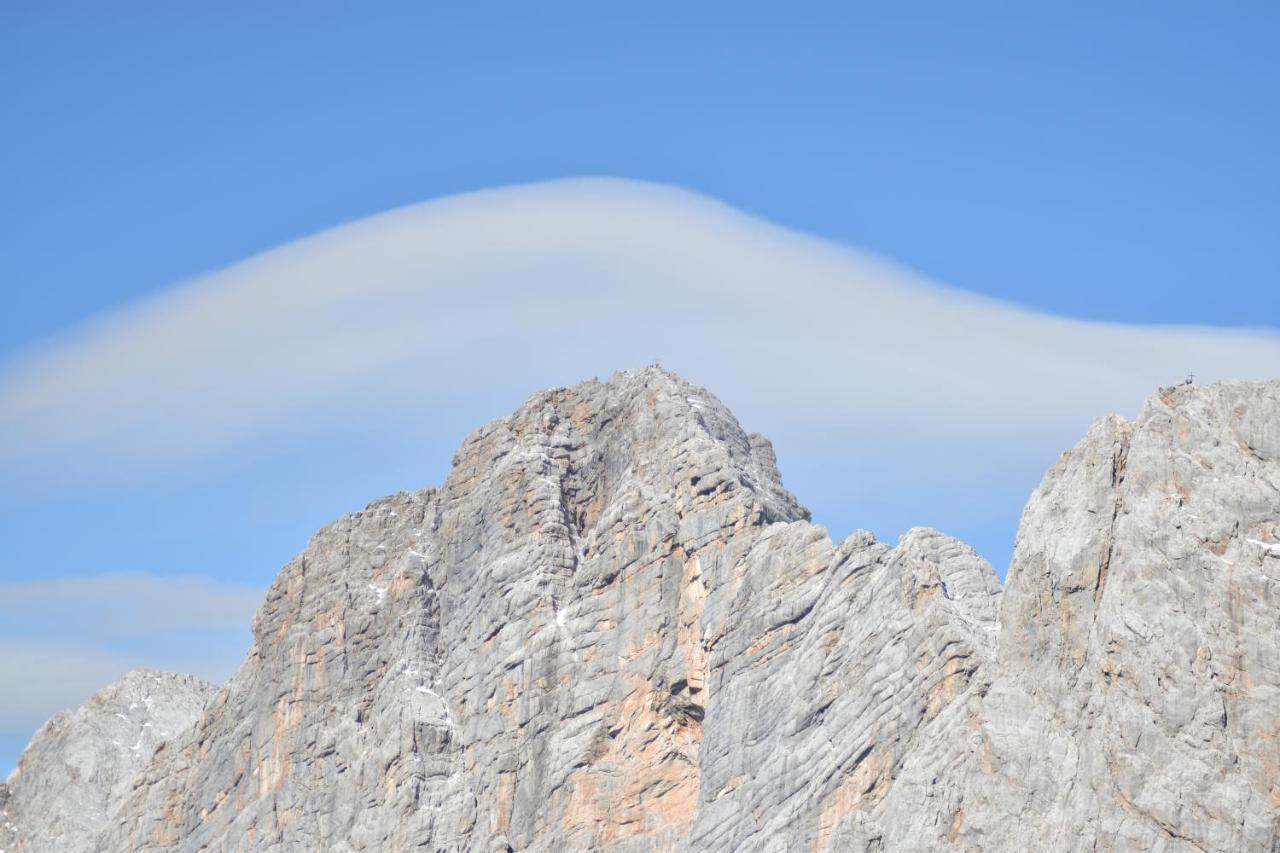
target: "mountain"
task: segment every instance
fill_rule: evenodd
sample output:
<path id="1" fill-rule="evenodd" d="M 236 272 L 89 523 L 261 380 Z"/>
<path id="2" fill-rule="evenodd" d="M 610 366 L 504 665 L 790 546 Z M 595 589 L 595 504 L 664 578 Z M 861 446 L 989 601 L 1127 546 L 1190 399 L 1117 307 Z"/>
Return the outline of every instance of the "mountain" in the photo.
<path id="1" fill-rule="evenodd" d="M 785 850 L 1280 850 L 1280 382 L 1162 388 L 1133 423 L 1105 417 L 1047 475 L 1025 509 L 1006 586 L 971 548 L 938 532 L 917 527 L 892 547 L 861 531 L 836 544 L 783 486 L 769 442 L 744 431 L 715 396 L 655 367 L 537 394 L 516 412 L 465 439 L 443 486 L 385 498 L 326 527 L 281 571 L 253 622 L 254 641 L 243 668 L 139 766 L 101 787 L 102 817 L 51 847 L 38 818 L 77 810 L 60 780 L 73 775 L 48 758 L 43 729 L 7 786 L 8 851 Z M 103 738 L 94 700 L 62 725 L 97 748 Z"/>
<path id="2" fill-rule="evenodd" d="M 35 734 L 11 777 L 0 788 L 0 851 L 70 851 L 95 849 L 95 840 L 108 825 L 111 814 L 129 794 L 157 746 L 193 725 L 205 703 L 216 691 L 215 685 L 187 676 L 134 669 L 116 683 L 98 692 L 77 710 L 56 715 Z"/>

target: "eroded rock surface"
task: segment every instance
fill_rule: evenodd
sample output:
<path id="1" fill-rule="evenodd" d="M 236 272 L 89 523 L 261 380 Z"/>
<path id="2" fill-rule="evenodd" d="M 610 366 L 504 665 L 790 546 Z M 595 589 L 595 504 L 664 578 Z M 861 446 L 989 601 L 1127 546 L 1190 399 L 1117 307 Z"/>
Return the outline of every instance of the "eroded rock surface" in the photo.
<path id="1" fill-rule="evenodd" d="M 98 692 L 77 710 L 55 715 L 36 733 L 13 774 L 0 789 L 0 849 L 8 853 L 91 850 L 115 808 L 126 798 L 158 745 L 189 727 L 197 718 L 215 686 L 186 675 L 134 669 L 114 684 Z"/>
<path id="2" fill-rule="evenodd" d="M 1280 850 L 1280 383 L 1225 383 L 1164 389 L 1149 401 L 1135 423 L 1105 417 L 1050 471 L 1024 511 L 1003 603 L 999 674 L 982 704 L 984 772 L 970 773 L 968 784 L 979 807 L 961 827 L 960 840 L 1001 839 L 1002 849 L 1119 850 Z"/>
<path id="3" fill-rule="evenodd" d="M 385 498 L 328 526 L 281 572 L 254 621 L 254 643 L 244 668 L 212 698 L 195 724 L 164 743 L 128 792 L 114 792 L 106 829 L 91 843 L 56 850 L 272 851 L 325 850 L 1280 850 L 1280 383 L 1166 388 L 1133 424 L 1106 418 L 1048 474 L 1025 511 L 1007 591 L 971 548 L 921 527 L 890 547 L 861 532 L 835 544 L 782 485 L 768 441 L 745 433 L 714 396 L 656 368 L 537 394 L 517 412 L 470 435 L 442 487 Z"/>

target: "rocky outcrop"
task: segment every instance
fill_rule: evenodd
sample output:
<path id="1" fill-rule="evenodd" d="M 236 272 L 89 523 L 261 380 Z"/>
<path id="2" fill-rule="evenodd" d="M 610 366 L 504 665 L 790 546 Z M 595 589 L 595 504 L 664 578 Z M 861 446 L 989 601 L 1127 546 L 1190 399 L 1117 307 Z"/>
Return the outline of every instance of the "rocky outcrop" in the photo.
<path id="1" fill-rule="evenodd" d="M 781 485 L 768 442 L 745 434 L 715 398 L 661 371 L 647 370 L 537 395 L 515 414 L 466 439 L 442 488 L 388 498 L 327 528 L 282 572 L 254 624 L 255 642 L 248 661 L 187 740 L 171 745 L 127 806 L 111 843 L 120 848 L 294 849 L 323 841 L 331 849 L 406 849 L 425 843 L 452 849 L 677 845 L 690 837 L 704 789 L 703 742 L 726 642 L 746 648 L 805 616 L 786 592 L 815 596 L 835 550 Z M 766 595 L 794 609 L 781 621 Z M 796 567 L 816 578 L 807 584 L 789 576 Z"/>
<path id="2" fill-rule="evenodd" d="M 159 744 L 180 734 L 197 719 L 207 698 L 216 690 L 212 685 L 189 676 L 134 669 L 114 684 L 98 692 L 77 710 L 55 715 L 36 733 L 13 774 L 0 789 L 0 849 L 9 853 L 92 850 L 111 814 L 126 797 Z"/>
<path id="3" fill-rule="evenodd" d="M 967 696 L 952 728 L 936 740 L 963 746 L 944 761 L 918 760 L 896 782 L 882 820 L 899 831 L 887 849 L 1253 851 L 1280 851 L 1280 456 L 1280 383 L 1226 383 L 1207 387 L 1181 386 L 1161 390 L 1134 423 L 1105 417 L 1049 472 L 1024 511 L 1001 608 L 1001 637 L 995 661 L 984 673 L 990 683 Z M 923 779 L 939 778 L 937 797 L 919 795 Z"/>
<path id="4" fill-rule="evenodd" d="M 1005 593 L 988 565 L 962 542 L 918 528 L 890 547 L 861 532 L 835 544 L 782 485 L 768 441 L 745 433 L 715 397 L 656 367 L 535 395 L 517 412 L 466 438 L 442 487 L 388 497 L 327 527 L 281 572 L 254 620 L 254 642 L 243 669 L 207 703 L 196 724 L 163 743 L 128 792 L 113 792 L 110 820 L 94 842 L 64 850 L 1028 850 L 1280 850 L 1280 601 L 1280 383 L 1168 388 L 1132 423 L 1106 418 L 1050 472 L 1026 508 Z"/>
<path id="5" fill-rule="evenodd" d="M 1024 512 L 1003 604 L 999 672 L 982 705 L 984 761 L 993 772 L 971 774 L 967 784 L 981 806 L 959 832 L 961 840 L 1000 838 L 1005 849 L 1118 850 L 1280 850 L 1280 433 L 1280 383 L 1226 383 L 1207 387 L 1183 386 L 1161 390 L 1132 425 L 1114 417 L 1103 419 L 1046 477 Z"/>

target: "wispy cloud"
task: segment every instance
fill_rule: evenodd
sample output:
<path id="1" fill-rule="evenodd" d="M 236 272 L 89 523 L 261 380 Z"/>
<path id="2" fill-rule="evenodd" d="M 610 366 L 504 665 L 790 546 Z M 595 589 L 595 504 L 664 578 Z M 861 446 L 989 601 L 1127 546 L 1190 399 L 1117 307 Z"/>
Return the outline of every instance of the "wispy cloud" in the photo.
<path id="1" fill-rule="evenodd" d="M 0 583 L 0 732 L 33 729 L 57 711 L 77 706 L 96 691 L 137 665 L 189 672 L 217 682 L 232 674 L 248 646 L 251 615 L 262 598 L 263 590 L 198 578 L 124 574 Z"/>
<path id="2" fill-rule="evenodd" d="M 136 664 L 129 656 L 77 647 L 41 646 L 7 640 L 0 642 L 0 687 L 4 692 L 4 700 L 0 705 L 0 730 L 15 731 L 32 731 L 56 713 L 79 706 L 96 691 L 119 678 Z"/>
<path id="3" fill-rule="evenodd" d="M 0 469 L 37 471 L 39 479 L 180 466 L 276 430 L 303 431 L 336 418 L 414 421 L 429 416 L 440 399 L 498 386 L 532 388 L 659 359 L 719 392 L 762 429 L 842 443 L 868 439 L 907 442 L 979 439 L 995 443 L 1053 432 L 1055 441 L 1078 430 L 1083 414 L 1130 410 L 1157 386 L 1180 378 L 1191 368 L 1204 378 L 1262 376 L 1280 369 L 1280 338 L 1274 332 L 1108 325 L 1046 316 L 942 287 L 875 257 L 770 225 L 680 189 L 614 180 L 581 180 L 486 191 L 417 205 L 344 226 L 273 251 L 102 318 L 10 363 L 0 380 Z"/>
<path id="4" fill-rule="evenodd" d="M 231 627 L 247 630 L 250 616 L 261 601 L 263 590 L 196 577 L 178 576 L 163 577 L 145 574 L 111 574 L 0 583 L 0 636 L 44 632 L 70 639 L 89 638 L 104 642 L 180 629 L 186 630 Z"/>

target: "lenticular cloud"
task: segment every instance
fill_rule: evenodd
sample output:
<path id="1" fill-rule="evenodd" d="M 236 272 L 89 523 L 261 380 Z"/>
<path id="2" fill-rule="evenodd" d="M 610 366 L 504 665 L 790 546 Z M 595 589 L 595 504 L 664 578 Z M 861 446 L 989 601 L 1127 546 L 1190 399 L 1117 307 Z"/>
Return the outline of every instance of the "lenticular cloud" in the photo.
<path id="1" fill-rule="evenodd" d="M 679 188 L 593 178 L 499 189 L 426 202 L 332 229 L 181 285 L 65 334 L 5 365 L 0 377 L 0 470 L 57 464 L 86 475 L 180 466 L 257 441 L 276 430 L 301 431 L 340 421 L 419 422 L 434 416 L 442 399 L 465 409 L 475 389 L 529 389 L 658 360 L 719 391 L 774 439 L 802 436 L 810 444 L 1059 441 L 1079 433 L 1083 419 L 1107 410 L 1131 411 L 1149 392 L 1194 370 L 1203 379 L 1267 377 L 1280 368 L 1280 337 L 1273 333 L 1089 323 L 1035 313 L 936 284 L 874 256 L 775 226 Z"/>

